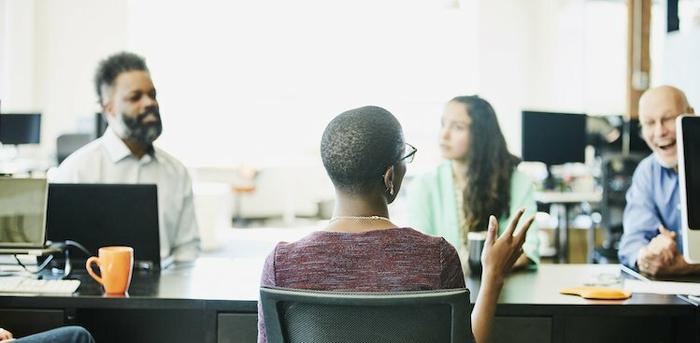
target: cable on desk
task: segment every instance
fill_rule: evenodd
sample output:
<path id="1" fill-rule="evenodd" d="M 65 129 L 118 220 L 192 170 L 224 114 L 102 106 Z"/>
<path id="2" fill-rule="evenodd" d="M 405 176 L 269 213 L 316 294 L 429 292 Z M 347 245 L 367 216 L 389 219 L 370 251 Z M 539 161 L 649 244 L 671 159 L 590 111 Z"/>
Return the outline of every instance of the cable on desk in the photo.
<path id="1" fill-rule="evenodd" d="M 22 263 L 17 254 L 13 255 L 18 264 L 27 272 L 34 274 L 38 274 L 39 273 L 48 266 L 49 263 L 53 260 L 53 256 L 51 255 L 40 265 L 39 265 L 35 271 L 30 270 L 27 266 Z"/>
<path id="2" fill-rule="evenodd" d="M 93 256 L 83 245 L 75 241 L 70 240 L 66 240 L 63 242 L 48 242 L 51 247 L 58 249 L 64 253 L 64 260 L 65 262 L 63 270 L 57 268 L 53 268 L 52 271 L 55 273 L 63 272 L 63 278 L 67 278 L 71 274 L 72 270 L 72 266 L 70 258 L 70 251 L 69 247 L 75 247 L 82 251 L 87 257 Z"/>
<path id="3" fill-rule="evenodd" d="M 68 249 L 66 248 L 71 247 L 75 247 L 82 251 L 82 252 L 86 254 L 87 257 L 90 257 L 94 255 L 87 249 L 84 246 L 77 242 L 72 240 L 66 240 L 63 242 L 48 242 L 50 246 L 63 251 Z"/>

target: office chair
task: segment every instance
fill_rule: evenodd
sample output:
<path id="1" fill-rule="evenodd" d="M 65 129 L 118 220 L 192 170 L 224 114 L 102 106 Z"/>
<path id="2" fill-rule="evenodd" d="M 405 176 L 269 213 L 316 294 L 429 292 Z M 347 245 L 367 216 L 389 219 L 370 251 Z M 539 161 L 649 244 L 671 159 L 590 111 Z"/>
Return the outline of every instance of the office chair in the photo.
<path id="1" fill-rule="evenodd" d="M 469 293 L 468 289 L 454 289 L 425 291 L 373 293 L 318 291 L 261 287 L 261 299 L 267 334 L 267 343 L 321 342 L 383 342 L 474 342 L 471 330 L 470 316 Z"/>
<path id="2" fill-rule="evenodd" d="M 88 143 L 93 140 L 93 136 L 89 134 L 77 133 L 72 134 L 63 134 L 58 137 L 56 143 L 56 153 L 57 163 L 59 164 L 72 153 Z"/>

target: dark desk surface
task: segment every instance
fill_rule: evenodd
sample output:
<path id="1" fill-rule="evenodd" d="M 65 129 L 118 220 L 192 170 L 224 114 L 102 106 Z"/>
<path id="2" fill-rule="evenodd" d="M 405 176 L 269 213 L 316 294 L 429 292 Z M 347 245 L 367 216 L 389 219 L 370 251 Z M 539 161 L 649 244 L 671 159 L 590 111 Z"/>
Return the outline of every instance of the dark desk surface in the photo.
<path id="1" fill-rule="evenodd" d="M 498 313 L 503 315 L 526 312 L 532 315 L 539 313 L 550 313 L 554 311 L 564 314 L 569 312 L 579 314 L 593 313 L 601 311 L 613 311 L 618 314 L 631 314 L 640 315 L 651 314 L 662 309 L 667 313 L 687 314 L 693 312 L 694 308 L 677 296 L 669 295 L 643 294 L 633 294 L 630 299 L 617 301 L 588 300 L 575 296 L 559 294 L 561 288 L 581 286 L 588 283 L 605 281 L 609 282 L 617 278 L 620 282 L 608 286 L 622 288 L 624 280 L 632 277 L 622 272 L 619 265 L 568 264 L 570 265 L 541 265 L 538 271 L 527 271 L 517 272 L 508 277 L 505 284 L 499 300 Z M 476 297 L 479 286 L 479 278 L 469 278 L 466 283 L 472 294 L 472 302 Z"/>
<path id="2" fill-rule="evenodd" d="M 82 280 L 78 292 L 70 296 L 24 295 L 0 295 L 0 302 L 7 307 L 40 307 L 105 308 L 146 309 L 150 308 L 167 309 L 216 309 L 220 311 L 243 312 L 256 312 L 259 282 L 263 261 L 258 259 L 202 258 L 193 263 L 176 264 L 159 273 L 134 272 L 127 296 L 117 296 L 103 295 L 101 286 L 83 271 L 76 272 L 70 277 Z"/>
<path id="3" fill-rule="evenodd" d="M 138 342 L 199 341 L 207 343 L 256 342 L 257 301 L 262 259 L 203 258 L 189 265 L 176 265 L 158 274 L 134 274 L 128 297 L 114 297 L 104 296 L 99 285 L 85 274 L 77 274 L 82 282 L 77 294 L 69 296 L 34 296 L 0 295 L 0 320 L 27 334 L 70 323 L 82 325 L 90 330 L 100 343 L 129 341 Z M 500 328 L 494 333 L 493 342 L 560 342 L 581 343 L 594 341 L 606 343 L 675 342 L 700 342 L 700 337 L 696 329 L 699 319 L 697 307 L 672 295 L 634 294 L 630 299 L 622 301 L 589 301 L 578 297 L 558 294 L 561 288 L 582 285 L 591 281 L 620 277 L 620 267 L 616 265 L 542 265 L 538 271 L 518 272 L 507 278 L 497 309 L 494 327 Z M 475 300 L 479 287 L 479 279 L 469 277 L 467 284 Z M 115 336 L 114 326 L 103 323 L 118 323 Z"/>
<path id="4" fill-rule="evenodd" d="M 7 306 L 25 307 L 33 304 L 48 307 L 101 308 L 151 308 L 216 309 L 220 311 L 245 312 L 255 312 L 258 293 L 259 279 L 263 261 L 259 259 L 202 258 L 193 263 L 173 266 L 158 274 L 134 273 L 128 297 L 103 295 L 100 286 L 84 273 L 75 274 L 82 282 L 78 292 L 71 296 L 22 296 L 0 295 L 0 300 Z M 584 308 L 616 307 L 618 311 L 634 311 L 640 315 L 663 308 L 667 311 L 686 313 L 693 310 L 688 303 L 676 296 L 647 294 L 634 294 L 630 299 L 622 301 L 602 301 L 586 300 L 579 297 L 559 294 L 559 289 L 583 285 L 589 282 L 625 277 L 618 265 L 543 265 L 536 271 L 517 272 L 508 277 L 499 301 L 499 312 L 510 312 L 516 309 L 532 312 L 550 311 L 554 308 L 568 308 L 574 311 L 580 311 Z M 472 291 L 472 302 L 476 299 L 479 287 L 479 278 L 469 278 L 466 285 Z M 622 287 L 622 283 L 613 286 Z"/>

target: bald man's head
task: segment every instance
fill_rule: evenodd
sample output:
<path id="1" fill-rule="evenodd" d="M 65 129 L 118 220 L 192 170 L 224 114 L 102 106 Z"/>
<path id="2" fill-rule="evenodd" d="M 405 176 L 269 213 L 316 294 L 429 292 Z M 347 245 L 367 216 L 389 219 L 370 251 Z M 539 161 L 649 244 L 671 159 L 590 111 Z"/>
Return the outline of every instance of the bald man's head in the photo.
<path id="1" fill-rule="evenodd" d="M 677 163 L 675 119 L 680 115 L 685 114 L 693 114 L 694 110 L 688 103 L 686 96 L 681 90 L 672 86 L 664 85 L 647 90 L 641 97 L 639 103 L 639 120 L 642 128 L 641 132 L 644 139 L 656 156 L 659 162 L 668 167 L 676 167 Z"/>

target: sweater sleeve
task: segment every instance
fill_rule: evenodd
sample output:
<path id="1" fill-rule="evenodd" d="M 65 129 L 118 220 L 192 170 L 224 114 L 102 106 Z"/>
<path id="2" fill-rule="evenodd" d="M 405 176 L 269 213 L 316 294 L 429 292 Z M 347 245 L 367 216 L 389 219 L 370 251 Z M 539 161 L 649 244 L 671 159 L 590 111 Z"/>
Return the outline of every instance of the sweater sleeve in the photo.
<path id="1" fill-rule="evenodd" d="M 460 288 L 465 288 L 465 279 L 459 257 L 456 249 L 445 240 L 442 238 L 441 245 L 441 251 L 440 253 L 442 270 L 441 275 L 441 286 L 443 289 Z"/>

